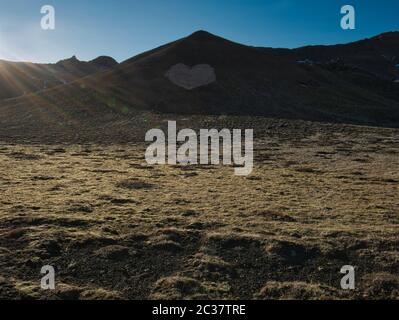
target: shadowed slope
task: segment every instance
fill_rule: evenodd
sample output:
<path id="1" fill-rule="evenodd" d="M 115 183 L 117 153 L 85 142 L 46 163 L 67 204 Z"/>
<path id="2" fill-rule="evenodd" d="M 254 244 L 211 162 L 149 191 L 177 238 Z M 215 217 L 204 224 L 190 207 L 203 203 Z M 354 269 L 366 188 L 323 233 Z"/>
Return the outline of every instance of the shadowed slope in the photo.
<path id="1" fill-rule="evenodd" d="M 77 131 L 85 125 L 93 129 L 113 126 L 128 115 L 150 112 L 187 114 L 244 115 L 365 124 L 399 127 L 399 85 L 388 79 L 390 74 L 382 69 L 378 72 L 373 72 L 372 67 L 378 65 L 378 54 L 368 55 L 369 63 L 355 65 L 356 54 L 363 62 L 368 46 L 362 42 L 340 46 L 303 48 L 295 50 L 250 47 L 235 43 L 200 30 L 189 36 L 134 57 L 106 71 L 60 86 L 6 102 L 0 103 L 0 121 L 4 132 L 21 129 L 26 132 L 39 126 L 56 128 L 59 133 L 68 130 Z M 188 68 L 198 65 L 208 65 L 214 70 L 216 77 L 215 82 L 189 90 L 175 84 L 166 75 L 171 68 L 182 63 Z M 389 37 L 390 53 L 394 53 L 397 37 Z M 73 61 L 59 62 L 68 67 Z M 378 47 L 378 41 L 373 38 L 371 42 Z M 352 57 L 345 60 L 341 57 Z"/>
<path id="2" fill-rule="evenodd" d="M 241 45 L 213 35 L 203 31 L 199 31 L 185 38 L 133 58 L 123 63 L 115 69 L 96 78 L 91 78 L 93 86 L 103 88 L 134 107 L 165 112 L 195 114 L 234 114 L 297 118 L 315 120 L 339 121 L 395 125 L 399 119 L 399 89 L 397 85 L 355 65 L 339 65 L 335 66 L 323 61 L 312 66 L 298 62 L 298 52 L 286 50 L 284 55 L 279 49 L 258 48 Z M 190 91 L 175 85 L 165 75 L 170 68 L 180 63 L 190 67 L 200 64 L 210 65 L 215 70 L 217 82 Z M 362 51 L 358 53 L 361 60 Z"/>
<path id="3" fill-rule="evenodd" d="M 371 38 L 343 45 L 323 46 L 308 46 L 294 50 L 299 59 L 310 59 L 323 62 L 339 61 L 346 64 L 358 67 L 386 80 L 391 81 L 399 78 L 399 32 L 387 32 Z"/>
<path id="4" fill-rule="evenodd" d="M 0 99 L 15 98 L 30 93 L 48 89 L 52 87 L 69 83 L 74 81 L 82 77 L 112 68 L 118 63 L 110 57 L 100 57 L 88 62 L 80 61 L 74 55 L 72 58 L 66 59 L 54 64 L 39 64 L 24 62 L 18 62 L 0 61 Z"/>

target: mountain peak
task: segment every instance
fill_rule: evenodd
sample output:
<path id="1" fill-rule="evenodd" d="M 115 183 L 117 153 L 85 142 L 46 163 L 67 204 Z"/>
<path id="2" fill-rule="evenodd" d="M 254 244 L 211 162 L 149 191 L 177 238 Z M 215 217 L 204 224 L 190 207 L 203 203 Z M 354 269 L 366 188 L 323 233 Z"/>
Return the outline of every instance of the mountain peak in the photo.
<path id="1" fill-rule="evenodd" d="M 221 39 L 221 38 L 215 35 L 204 30 L 198 30 L 187 37 L 187 39 L 199 40 L 200 41 L 212 40 Z"/>
<path id="2" fill-rule="evenodd" d="M 94 65 L 105 68 L 111 68 L 119 63 L 114 59 L 112 57 L 106 56 L 100 56 L 90 61 L 90 63 L 94 64 Z"/>
<path id="3" fill-rule="evenodd" d="M 79 62 L 79 59 L 75 56 L 77 55 L 74 55 L 70 58 L 58 61 L 57 64 L 67 63 L 70 62 L 74 63 L 75 62 Z"/>

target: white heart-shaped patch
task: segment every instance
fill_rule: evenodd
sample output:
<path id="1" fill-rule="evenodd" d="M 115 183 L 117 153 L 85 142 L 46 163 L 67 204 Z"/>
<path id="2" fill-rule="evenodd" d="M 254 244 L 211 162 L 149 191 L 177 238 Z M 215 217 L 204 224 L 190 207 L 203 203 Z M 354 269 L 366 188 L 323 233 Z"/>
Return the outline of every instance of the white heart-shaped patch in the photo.
<path id="1" fill-rule="evenodd" d="M 180 63 L 173 66 L 167 71 L 165 75 L 171 82 L 180 87 L 190 90 L 203 86 L 210 84 L 216 81 L 216 77 L 215 70 L 209 65 L 205 64 L 201 64 L 190 67 L 182 63 Z"/>

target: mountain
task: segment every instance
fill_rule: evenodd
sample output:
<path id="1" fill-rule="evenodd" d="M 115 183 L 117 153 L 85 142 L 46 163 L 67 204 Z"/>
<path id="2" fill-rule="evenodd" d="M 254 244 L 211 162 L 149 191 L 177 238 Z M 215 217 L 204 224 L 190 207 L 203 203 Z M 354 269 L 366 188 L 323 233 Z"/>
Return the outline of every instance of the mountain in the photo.
<path id="1" fill-rule="evenodd" d="M 69 59 L 60 61 L 55 64 L 38 64 L 23 62 L 11 62 L 0 60 L 0 100 L 3 99 L 15 98 L 30 93 L 47 89 L 72 82 L 80 78 L 102 71 L 109 69 L 117 65 L 116 61 L 109 57 L 100 57 L 88 62 L 80 61 L 74 56 Z"/>
<path id="2" fill-rule="evenodd" d="M 299 48 L 294 51 L 298 58 L 303 60 L 308 59 L 325 63 L 329 63 L 339 62 L 365 70 L 385 80 L 392 81 L 399 78 L 399 32 L 387 32 L 371 38 L 344 45 L 320 46 L 310 46 Z"/>
<path id="3" fill-rule="evenodd" d="M 54 66 L 58 79 L 62 68 L 78 80 L 0 103 L 0 122 L 3 132 L 18 132 L 22 127 L 24 132 L 39 128 L 47 134 L 52 130 L 78 132 L 85 125 L 96 131 L 105 127 L 116 127 L 128 117 L 142 113 L 161 114 L 175 113 L 186 115 L 242 115 L 362 124 L 392 127 L 399 127 L 399 83 L 398 60 L 399 32 L 388 33 L 369 39 L 343 45 L 305 47 L 291 50 L 253 47 L 239 44 L 203 31 L 198 31 L 186 37 L 138 55 L 119 64 L 113 63 L 110 59 L 102 57 L 88 63 L 79 62 L 75 57 L 59 62 Z M 94 73 L 99 68 L 108 70 Z M 94 71 L 90 76 L 81 77 Z"/>
<path id="4" fill-rule="evenodd" d="M 111 94 L 132 107 L 166 113 L 207 114 L 230 114 L 296 118 L 310 120 L 337 121 L 394 125 L 399 125 L 399 89 L 394 80 L 399 78 L 399 68 L 395 67 L 398 62 L 399 33 L 384 34 L 375 38 L 345 45 L 317 47 L 307 47 L 294 50 L 249 47 L 219 37 L 204 31 L 199 31 L 187 37 L 135 57 L 124 62 L 110 71 L 86 80 L 89 86 Z M 188 66 L 207 65 L 214 69 L 216 82 L 191 90 L 178 86 L 167 77 L 168 69 L 179 64 Z"/>

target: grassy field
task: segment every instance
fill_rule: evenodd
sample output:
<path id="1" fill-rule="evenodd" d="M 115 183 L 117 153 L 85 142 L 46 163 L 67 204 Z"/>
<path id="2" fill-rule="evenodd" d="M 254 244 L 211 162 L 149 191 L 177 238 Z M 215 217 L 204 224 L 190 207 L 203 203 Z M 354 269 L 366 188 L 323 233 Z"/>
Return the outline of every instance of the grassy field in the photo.
<path id="1" fill-rule="evenodd" d="M 2 142 L 0 148 L 0 298 L 25 299 L 53 298 L 62 299 L 240 299 L 364 299 L 399 299 L 399 130 L 337 125 L 311 124 L 310 129 L 303 125 L 300 134 L 283 124 L 269 135 L 267 127 L 256 131 L 254 172 L 249 177 L 236 177 L 231 166 L 148 166 L 144 159 L 145 144 L 92 143 L 88 144 L 47 144 Z M 56 291 L 40 290 L 40 269 L 44 264 L 56 267 Z M 345 291 L 340 288 L 340 268 L 345 265 L 353 265 L 356 269 L 356 290 Z"/>

